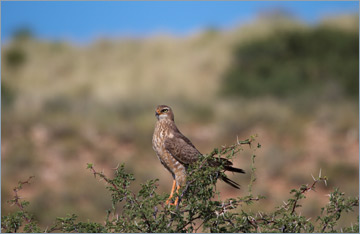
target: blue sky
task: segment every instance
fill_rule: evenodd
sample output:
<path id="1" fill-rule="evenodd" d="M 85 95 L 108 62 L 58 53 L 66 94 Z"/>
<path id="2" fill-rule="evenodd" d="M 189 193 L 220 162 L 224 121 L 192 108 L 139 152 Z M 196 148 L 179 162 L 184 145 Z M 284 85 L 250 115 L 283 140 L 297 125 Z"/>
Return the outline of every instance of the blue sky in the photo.
<path id="1" fill-rule="evenodd" d="M 356 1 L 350 2 L 244 2 L 223 2 L 147 2 L 80 2 L 42 2 L 1 2 L 1 37 L 3 41 L 8 40 L 17 28 L 26 26 L 30 28 L 38 38 L 52 40 L 68 40 L 76 42 L 88 42 L 99 37 L 136 36 L 146 36 L 155 34 L 159 32 L 166 32 L 176 35 L 183 36 L 206 27 L 212 26 L 222 29 L 230 28 L 238 24 L 251 21 L 257 17 L 259 12 L 279 8 L 287 9 L 297 18 L 309 23 L 315 23 L 325 16 L 358 12 L 360 4 Z"/>

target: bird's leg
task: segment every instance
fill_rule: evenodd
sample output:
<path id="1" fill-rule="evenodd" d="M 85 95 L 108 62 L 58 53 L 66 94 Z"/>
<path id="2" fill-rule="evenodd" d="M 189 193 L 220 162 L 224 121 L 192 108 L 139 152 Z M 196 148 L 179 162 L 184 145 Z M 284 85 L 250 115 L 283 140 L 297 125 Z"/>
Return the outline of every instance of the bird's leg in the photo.
<path id="1" fill-rule="evenodd" d="M 171 192 L 169 197 L 166 202 L 166 204 L 168 204 L 173 196 L 174 190 L 175 190 L 176 182 L 177 181 L 173 180 L 173 183 Z"/>

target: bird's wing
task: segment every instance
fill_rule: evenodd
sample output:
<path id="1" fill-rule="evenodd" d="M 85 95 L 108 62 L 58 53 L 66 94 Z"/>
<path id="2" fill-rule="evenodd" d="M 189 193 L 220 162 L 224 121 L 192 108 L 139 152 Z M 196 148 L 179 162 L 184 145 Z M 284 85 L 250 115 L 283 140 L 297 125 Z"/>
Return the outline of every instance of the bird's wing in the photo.
<path id="1" fill-rule="evenodd" d="M 195 147 L 191 142 L 190 140 L 180 133 L 179 132 L 175 132 L 173 137 L 171 139 L 170 137 L 165 140 L 165 149 L 182 164 L 190 164 L 196 161 L 201 154 Z"/>

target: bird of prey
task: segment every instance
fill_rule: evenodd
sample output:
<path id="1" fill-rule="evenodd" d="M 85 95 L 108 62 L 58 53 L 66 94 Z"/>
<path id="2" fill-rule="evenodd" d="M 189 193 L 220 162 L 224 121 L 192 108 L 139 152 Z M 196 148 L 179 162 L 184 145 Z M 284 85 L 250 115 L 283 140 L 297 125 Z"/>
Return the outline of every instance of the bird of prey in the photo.
<path id="1" fill-rule="evenodd" d="M 168 105 L 158 105 L 155 111 L 155 115 L 157 119 L 153 135 L 152 144 L 153 148 L 162 164 L 173 176 L 173 183 L 170 195 L 166 202 L 168 205 L 172 198 L 176 187 L 176 192 L 178 192 L 181 186 L 184 186 L 186 182 L 187 166 L 197 161 L 201 154 L 191 142 L 191 141 L 180 132 L 175 124 L 173 111 Z M 231 171 L 233 172 L 244 173 L 243 169 L 232 167 L 232 162 L 226 159 L 222 158 L 225 171 Z M 239 189 L 239 185 L 235 182 L 226 177 L 221 177 L 222 180 L 233 187 Z M 218 166 L 221 164 L 215 160 L 210 161 L 209 166 Z M 178 196 L 174 203 L 170 203 L 170 205 L 178 205 Z"/>

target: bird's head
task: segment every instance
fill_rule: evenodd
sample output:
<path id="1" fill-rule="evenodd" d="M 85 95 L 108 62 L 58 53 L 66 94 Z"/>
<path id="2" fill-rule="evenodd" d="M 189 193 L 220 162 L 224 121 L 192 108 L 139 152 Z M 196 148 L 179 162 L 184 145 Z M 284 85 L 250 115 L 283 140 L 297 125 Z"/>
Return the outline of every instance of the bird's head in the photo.
<path id="1" fill-rule="evenodd" d="M 169 106 L 165 105 L 158 105 L 155 111 L 155 115 L 158 120 L 164 119 L 168 119 L 174 121 L 174 115 L 171 108 Z"/>

